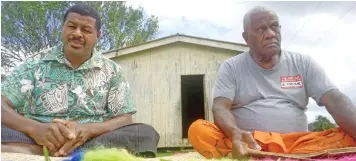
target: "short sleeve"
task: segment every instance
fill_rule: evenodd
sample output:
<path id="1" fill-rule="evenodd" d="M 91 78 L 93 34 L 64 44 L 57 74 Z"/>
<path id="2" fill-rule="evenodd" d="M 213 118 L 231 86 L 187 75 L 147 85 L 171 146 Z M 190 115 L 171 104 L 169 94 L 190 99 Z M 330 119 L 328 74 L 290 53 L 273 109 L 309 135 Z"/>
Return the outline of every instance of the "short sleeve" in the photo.
<path id="1" fill-rule="evenodd" d="M 130 113 L 132 114 L 136 113 L 136 109 L 133 100 L 129 84 L 122 74 L 120 66 L 116 65 L 114 65 L 114 73 L 115 73 L 112 79 L 111 79 L 109 92 L 108 101 L 108 108 L 109 116 L 111 116 L 112 117 Z"/>
<path id="2" fill-rule="evenodd" d="M 309 62 L 307 67 L 306 70 L 307 75 L 306 80 L 306 89 L 308 97 L 310 97 L 314 99 L 319 106 L 323 106 L 320 102 L 320 100 L 325 93 L 331 90 L 336 89 L 338 89 L 336 87 L 328 77 L 325 72 L 322 68 L 316 61 L 309 57 L 307 59 Z"/>
<path id="3" fill-rule="evenodd" d="M 236 89 L 236 81 L 232 71 L 232 67 L 227 61 L 223 63 L 219 69 L 218 74 L 217 81 L 216 81 L 214 98 L 221 97 L 227 98 L 231 100 L 232 101 L 234 100 Z"/>
<path id="4" fill-rule="evenodd" d="M 25 106 L 28 105 L 31 98 L 35 83 L 34 80 L 33 72 L 34 68 L 33 64 L 29 63 L 25 63 L 15 68 L 12 74 L 7 77 L 5 82 L 1 84 L 1 95 L 6 97 L 14 104 L 15 108 L 15 110 L 23 112 L 26 111 Z"/>

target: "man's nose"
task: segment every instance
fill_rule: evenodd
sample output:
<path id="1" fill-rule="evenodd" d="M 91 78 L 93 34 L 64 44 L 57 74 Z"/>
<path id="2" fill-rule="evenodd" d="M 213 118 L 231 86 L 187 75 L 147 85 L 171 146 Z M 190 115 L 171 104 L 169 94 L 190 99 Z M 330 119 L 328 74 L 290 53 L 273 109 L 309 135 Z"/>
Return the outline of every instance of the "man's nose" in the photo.
<path id="1" fill-rule="evenodd" d="M 265 38 L 270 39 L 276 37 L 276 35 L 277 33 L 270 28 L 268 28 L 265 33 Z"/>
<path id="2" fill-rule="evenodd" d="M 76 38 L 80 37 L 81 39 L 82 35 L 81 31 L 79 27 L 78 27 L 73 31 L 72 35 Z"/>

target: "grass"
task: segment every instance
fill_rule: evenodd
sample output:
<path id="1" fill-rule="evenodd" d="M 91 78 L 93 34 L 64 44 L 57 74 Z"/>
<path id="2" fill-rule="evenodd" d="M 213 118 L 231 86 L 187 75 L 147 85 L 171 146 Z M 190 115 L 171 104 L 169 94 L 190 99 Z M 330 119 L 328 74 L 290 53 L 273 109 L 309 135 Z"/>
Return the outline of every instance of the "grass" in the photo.
<path id="1" fill-rule="evenodd" d="M 182 153 L 194 152 L 194 149 L 192 148 L 159 148 L 157 153 L 157 157 L 160 157 L 171 156 L 175 154 Z"/>
<path id="2" fill-rule="evenodd" d="M 171 156 L 174 154 L 171 152 L 158 152 L 156 157 L 163 157 L 167 156 Z"/>

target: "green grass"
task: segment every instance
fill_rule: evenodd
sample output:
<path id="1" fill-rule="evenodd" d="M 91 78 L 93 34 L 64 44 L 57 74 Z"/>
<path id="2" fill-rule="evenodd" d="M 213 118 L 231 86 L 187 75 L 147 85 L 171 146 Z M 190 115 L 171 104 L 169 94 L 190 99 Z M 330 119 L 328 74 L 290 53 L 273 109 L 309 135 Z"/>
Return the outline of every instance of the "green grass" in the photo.
<path id="1" fill-rule="evenodd" d="M 159 150 L 158 148 L 157 157 L 159 157 L 172 156 L 173 154 L 178 153 L 185 153 L 192 152 L 195 150 L 192 148 L 160 148 Z"/>
<path id="2" fill-rule="evenodd" d="M 171 156 L 174 154 L 171 152 L 158 152 L 156 157 L 162 157 Z"/>

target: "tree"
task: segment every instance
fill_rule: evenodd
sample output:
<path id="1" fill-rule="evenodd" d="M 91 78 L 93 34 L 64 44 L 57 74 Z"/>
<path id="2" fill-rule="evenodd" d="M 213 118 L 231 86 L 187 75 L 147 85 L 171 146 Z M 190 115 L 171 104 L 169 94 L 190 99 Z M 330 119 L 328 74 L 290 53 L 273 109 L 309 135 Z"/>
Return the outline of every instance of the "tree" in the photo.
<path id="1" fill-rule="evenodd" d="M 1 75 L 1 82 L 5 81 L 6 79 L 6 75 L 2 74 Z"/>
<path id="2" fill-rule="evenodd" d="M 77 1 L 73 2 L 67 1 L 8 1 L 6 2 L 1 2 L 1 53 L 1 64 L 2 70 L 7 70 L 12 67 L 23 61 L 31 55 L 49 47 L 53 47 L 61 40 L 60 36 L 63 18 L 65 11 L 72 5 L 76 3 L 85 3 L 97 9 L 101 16 L 102 22 L 102 35 L 96 48 L 101 51 L 110 50 L 138 44 L 150 40 L 154 39 L 158 31 L 158 17 L 146 15 L 141 7 L 136 9 L 126 6 L 125 2 L 115 1 L 110 1 L 106 2 L 98 1 L 81 2 Z"/>
<path id="3" fill-rule="evenodd" d="M 317 116 L 315 121 L 313 123 L 313 131 L 322 131 L 330 129 L 336 127 L 336 125 L 332 123 L 329 119 L 324 116 L 318 115 L 320 116 Z"/>

